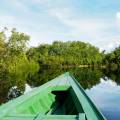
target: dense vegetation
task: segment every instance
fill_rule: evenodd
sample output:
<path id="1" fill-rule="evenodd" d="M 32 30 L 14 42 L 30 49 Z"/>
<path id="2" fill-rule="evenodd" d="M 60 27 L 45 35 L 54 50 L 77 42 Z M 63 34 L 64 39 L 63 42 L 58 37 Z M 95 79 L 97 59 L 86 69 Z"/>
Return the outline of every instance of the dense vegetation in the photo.
<path id="1" fill-rule="evenodd" d="M 115 50 L 110 53 L 105 54 L 104 52 L 100 52 L 98 48 L 88 43 L 86 43 L 79 41 L 69 41 L 65 42 L 59 41 L 55 41 L 51 44 L 42 44 L 37 47 L 33 47 L 29 48 L 28 49 L 27 44 L 29 41 L 30 37 L 27 35 L 23 33 L 15 31 L 17 30 L 13 28 L 9 37 L 6 36 L 6 29 L 4 29 L 4 30 L 0 32 L 0 95 L 3 99 L 5 97 L 8 91 L 11 87 L 16 85 L 17 86 L 22 90 L 25 88 L 24 84 L 27 82 L 33 86 L 38 86 L 64 72 L 68 70 L 75 74 L 76 78 L 81 72 L 81 77 L 78 79 L 86 79 L 86 81 L 82 81 L 81 83 L 84 87 L 85 88 L 89 88 L 94 84 L 99 82 L 99 77 L 103 76 L 103 73 L 98 71 L 99 70 L 91 70 L 100 67 L 106 66 L 107 69 L 104 70 L 105 74 L 111 78 L 116 81 L 118 81 L 118 77 L 115 77 L 117 72 L 118 75 L 120 72 L 119 68 L 120 66 L 120 47 L 116 48 Z M 90 68 L 89 72 L 86 68 L 86 70 L 78 69 L 80 67 L 90 67 Z M 73 66 L 76 72 L 72 71 Z M 115 74 L 111 74 L 111 70 L 113 73 Z M 89 75 L 89 78 L 85 77 Z M 91 81 L 87 80 L 91 79 Z M 4 94 L 2 94 L 3 92 L 4 90 Z M 94 81 L 92 81 L 93 78 Z"/>
<path id="2" fill-rule="evenodd" d="M 86 66 L 94 65 L 98 65 L 102 64 L 102 60 L 104 55 L 103 54 L 99 52 L 99 49 L 91 45 L 91 44 L 78 41 L 72 41 L 74 42 L 67 41 L 69 42 L 54 41 L 52 45 L 47 44 L 43 44 L 35 48 L 30 48 L 30 49 L 27 54 L 29 59 L 33 59 L 39 63 L 39 65 L 50 66 L 75 66 L 88 65 Z"/>
<path id="3" fill-rule="evenodd" d="M 42 44 L 37 47 L 33 47 L 29 49 L 28 50 L 27 44 L 30 38 L 29 36 L 23 33 L 17 32 L 16 29 L 12 29 L 10 37 L 8 38 L 5 33 L 6 29 L 0 32 L 0 80 L 6 79 L 7 74 L 15 80 L 17 77 L 17 81 L 20 77 L 21 80 L 26 79 L 30 78 L 30 80 L 32 76 L 38 72 L 40 73 L 44 69 L 50 67 L 78 67 L 96 67 L 104 65 L 105 66 L 110 69 L 115 69 L 119 68 L 120 64 L 120 47 L 116 48 L 115 50 L 110 53 L 106 54 L 103 53 L 105 52 L 99 52 L 99 49 L 92 45 L 88 43 L 86 43 L 79 41 L 69 41 L 65 42 L 59 41 L 55 41 L 51 44 Z"/>
<path id="4" fill-rule="evenodd" d="M 30 38 L 29 36 L 23 33 L 17 32 L 16 29 L 12 29 L 10 37 L 7 37 L 5 33 L 7 29 L 4 29 L 4 30 L 0 32 L 0 81 L 1 81 L 8 79 L 12 79 L 15 84 L 15 81 L 35 79 L 40 79 L 37 75 L 38 73 L 42 73 L 44 69 L 48 68 L 59 67 L 69 68 L 72 67 L 99 67 L 104 65 L 108 68 L 113 70 L 119 68 L 120 64 L 120 47 L 116 48 L 115 50 L 110 53 L 106 54 L 103 53 L 105 52 L 100 52 L 98 48 L 88 43 L 86 43 L 79 41 L 69 41 L 65 42 L 59 41 L 55 41 L 51 44 L 42 44 L 37 47 L 33 47 L 28 49 L 27 44 Z"/>
<path id="5" fill-rule="evenodd" d="M 109 67 L 109 70 L 115 71 L 115 70 L 119 71 L 120 65 L 120 47 L 116 47 L 118 48 L 114 48 L 116 49 L 111 52 L 105 55 L 105 59 L 104 57 L 103 62 L 105 64 L 108 69 Z"/>
<path id="6" fill-rule="evenodd" d="M 33 74 L 38 71 L 39 67 L 38 63 L 37 63 L 33 60 L 29 60 L 26 55 L 27 47 L 27 43 L 29 40 L 29 36 L 23 33 L 17 32 L 16 29 L 13 29 L 9 38 L 6 37 L 5 30 L 1 31 L 0 34 L 0 83 L 5 80 L 11 80 L 16 86 L 16 82 L 18 85 L 19 83 L 25 81 L 29 74 Z"/>

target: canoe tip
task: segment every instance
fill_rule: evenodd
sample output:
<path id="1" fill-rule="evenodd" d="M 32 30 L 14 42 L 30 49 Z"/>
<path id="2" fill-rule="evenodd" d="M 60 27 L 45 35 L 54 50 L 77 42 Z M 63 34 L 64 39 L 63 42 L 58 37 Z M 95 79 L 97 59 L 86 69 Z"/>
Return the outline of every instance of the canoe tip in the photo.
<path id="1" fill-rule="evenodd" d="M 70 75 L 70 72 L 66 72 L 65 75 Z"/>

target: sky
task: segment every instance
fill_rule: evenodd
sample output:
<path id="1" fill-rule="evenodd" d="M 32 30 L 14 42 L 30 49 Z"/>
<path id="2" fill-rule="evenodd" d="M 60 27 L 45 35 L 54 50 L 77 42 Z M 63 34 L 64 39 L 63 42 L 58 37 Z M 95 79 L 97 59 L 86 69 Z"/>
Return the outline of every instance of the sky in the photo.
<path id="1" fill-rule="evenodd" d="M 7 27 L 9 30 L 15 27 L 18 31 L 27 33 L 31 38 L 29 44 L 31 46 L 36 46 L 40 44 L 47 43 L 51 43 L 56 40 L 69 41 L 67 40 L 71 41 L 75 40 L 78 41 L 88 42 L 97 47 L 102 51 L 103 50 L 110 51 L 114 49 L 116 47 L 120 45 L 120 0 L 1 0 L 0 3 L 0 29 L 4 28 L 2 27 Z"/>

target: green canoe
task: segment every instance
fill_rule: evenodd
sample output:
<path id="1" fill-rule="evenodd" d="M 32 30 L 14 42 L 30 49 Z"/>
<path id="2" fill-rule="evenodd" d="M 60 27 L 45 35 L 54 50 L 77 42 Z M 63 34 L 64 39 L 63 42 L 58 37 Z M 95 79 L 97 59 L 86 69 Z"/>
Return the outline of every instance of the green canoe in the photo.
<path id="1" fill-rule="evenodd" d="M 0 106 L 0 120 L 106 120 L 105 118 L 96 107 L 90 99 L 86 94 L 83 89 L 80 85 L 70 73 L 66 73 L 52 80 L 37 88 L 35 88 L 30 92 L 15 99 L 10 101 L 7 103 Z"/>

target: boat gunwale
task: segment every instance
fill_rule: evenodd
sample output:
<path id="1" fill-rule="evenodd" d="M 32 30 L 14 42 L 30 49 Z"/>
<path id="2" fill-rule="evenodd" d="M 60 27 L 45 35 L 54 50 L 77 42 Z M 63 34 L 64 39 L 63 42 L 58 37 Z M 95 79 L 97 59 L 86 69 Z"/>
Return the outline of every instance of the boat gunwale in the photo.
<path id="1" fill-rule="evenodd" d="M 71 78 L 72 76 L 72 79 L 76 84 L 81 91 L 83 95 L 84 93 L 84 95 L 88 101 L 89 103 L 90 101 L 90 106 L 91 106 L 96 114 L 97 111 L 97 115 L 103 120 L 107 120 L 105 117 L 96 106 L 95 103 L 92 102 L 92 101 L 85 92 L 85 90 L 83 88 L 78 82 L 73 75 L 68 72 L 65 74 L 68 74 Z M 71 86 L 73 86 L 72 83 Z M 81 103 L 81 105 L 82 105 L 82 104 Z"/>

